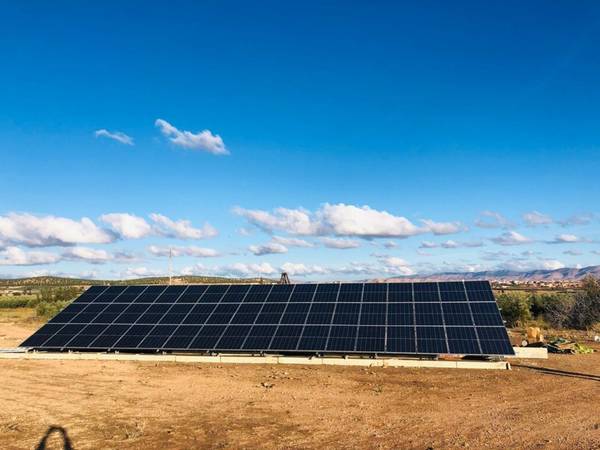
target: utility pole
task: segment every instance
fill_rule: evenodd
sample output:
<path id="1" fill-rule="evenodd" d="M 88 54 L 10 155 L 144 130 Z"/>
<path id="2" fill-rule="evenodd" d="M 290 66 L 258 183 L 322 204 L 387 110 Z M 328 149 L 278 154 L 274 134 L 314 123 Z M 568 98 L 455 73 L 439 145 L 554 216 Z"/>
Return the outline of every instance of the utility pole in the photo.
<path id="1" fill-rule="evenodd" d="M 173 248 L 169 247 L 169 287 L 172 283 L 172 249 Z"/>

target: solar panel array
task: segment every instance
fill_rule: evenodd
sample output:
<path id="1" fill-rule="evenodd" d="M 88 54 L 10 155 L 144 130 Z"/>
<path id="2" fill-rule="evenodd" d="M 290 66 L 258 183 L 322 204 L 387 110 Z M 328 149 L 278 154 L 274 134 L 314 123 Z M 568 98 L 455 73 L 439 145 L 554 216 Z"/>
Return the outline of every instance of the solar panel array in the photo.
<path id="1" fill-rule="evenodd" d="M 24 342 L 21 346 L 51 350 L 235 352 L 263 353 L 423 354 L 506 355 L 514 354 L 488 282 L 440 282 L 433 283 L 346 283 L 275 285 L 251 285 L 93 286 Z"/>

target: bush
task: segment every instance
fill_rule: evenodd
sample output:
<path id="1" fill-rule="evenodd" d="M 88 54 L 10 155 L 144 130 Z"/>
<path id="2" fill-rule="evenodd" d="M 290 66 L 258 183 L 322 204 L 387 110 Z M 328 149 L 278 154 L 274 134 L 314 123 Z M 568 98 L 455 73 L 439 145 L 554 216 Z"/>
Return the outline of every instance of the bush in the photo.
<path id="1" fill-rule="evenodd" d="M 543 317 L 550 326 L 554 328 L 568 328 L 572 327 L 573 319 L 573 313 L 575 305 L 575 298 L 573 295 L 565 294 L 557 294 L 552 296 L 548 295 L 547 298 L 554 297 L 553 301 L 549 301 L 545 306 L 543 313 Z"/>
<path id="2" fill-rule="evenodd" d="M 14 298 L 6 297 L 2 297 L 4 298 L 0 298 L 0 308 L 17 308 L 24 307 L 28 306 L 29 300 L 26 298 L 18 297 Z"/>
<path id="3" fill-rule="evenodd" d="M 592 277 L 587 277 L 583 283 L 583 292 L 576 293 L 571 315 L 571 324 L 574 328 L 583 329 L 589 329 L 600 321 L 600 282 Z"/>
<path id="4" fill-rule="evenodd" d="M 36 312 L 37 316 L 41 317 L 50 318 L 54 317 L 56 315 L 70 303 L 70 301 L 56 301 L 48 302 L 42 301 L 37 304 L 36 308 Z"/>
<path id="5" fill-rule="evenodd" d="M 501 313 L 508 326 L 522 326 L 532 319 L 531 308 L 531 303 L 530 296 L 522 292 L 508 292 L 497 295 L 497 301 L 498 305 L 501 309 Z"/>

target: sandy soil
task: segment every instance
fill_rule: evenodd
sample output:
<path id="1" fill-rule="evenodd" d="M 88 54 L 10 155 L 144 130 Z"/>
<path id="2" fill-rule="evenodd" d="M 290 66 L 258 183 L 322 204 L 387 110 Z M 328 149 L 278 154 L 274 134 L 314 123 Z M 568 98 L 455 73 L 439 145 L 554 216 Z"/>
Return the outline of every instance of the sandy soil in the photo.
<path id="1" fill-rule="evenodd" d="M 600 449 L 600 352 L 592 355 L 553 356 L 546 362 L 521 362 L 531 368 L 515 366 L 513 371 L 493 371 L 335 367 L 243 366 L 160 363 L 77 361 L 0 361 L 0 449 L 34 448 L 52 425 L 65 428 L 75 449 L 222 448 L 320 448 L 333 447 L 356 448 L 539 448 Z M 36 329 L 37 323 L 0 323 L 0 347 L 14 346 Z M 55 434 L 48 442 L 50 448 L 60 448 Z M 543 368 L 555 369 L 563 372 L 549 372 Z"/>

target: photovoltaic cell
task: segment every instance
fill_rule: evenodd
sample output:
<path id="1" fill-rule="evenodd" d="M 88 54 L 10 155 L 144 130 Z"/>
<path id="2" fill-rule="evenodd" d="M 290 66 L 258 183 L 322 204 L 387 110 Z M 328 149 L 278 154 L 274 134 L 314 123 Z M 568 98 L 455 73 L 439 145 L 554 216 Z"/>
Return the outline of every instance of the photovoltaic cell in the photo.
<path id="1" fill-rule="evenodd" d="M 509 355 L 514 354 L 488 281 L 465 282 L 415 283 L 339 283 L 280 285 L 250 285 L 96 286 L 90 288 L 24 342 L 21 346 L 52 350 L 234 352 L 409 354 Z"/>

